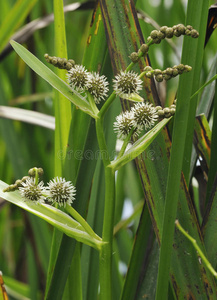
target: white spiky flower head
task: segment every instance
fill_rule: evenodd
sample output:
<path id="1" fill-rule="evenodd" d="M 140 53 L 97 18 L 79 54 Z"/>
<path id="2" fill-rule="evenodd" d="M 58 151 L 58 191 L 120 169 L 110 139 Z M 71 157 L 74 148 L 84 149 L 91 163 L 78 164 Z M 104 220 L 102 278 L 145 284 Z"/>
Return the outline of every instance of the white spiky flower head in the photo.
<path id="1" fill-rule="evenodd" d="M 54 179 L 49 181 L 47 189 L 49 196 L 48 200 L 54 203 L 56 203 L 55 202 L 59 204 L 59 206 L 64 206 L 64 208 L 67 202 L 70 206 L 74 199 L 75 199 L 76 189 L 73 185 L 71 181 L 66 181 L 65 178 L 59 177 L 55 177 Z"/>
<path id="2" fill-rule="evenodd" d="M 108 94 L 109 89 L 108 88 L 108 83 L 107 79 L 104 75 L 100 76 L 99 73 L 93 72 L 88 74 L 88 80 L 87 84 L 88 90 L 93 97 L 96 104 L 100 103 L 101 100 L 105 100 L 104 99 Z"/>
<path id="3" fill-rule="evenodd" d="M 44 195 L 46 190 L 45 189 L 44 184 L 42 181 L 37 184 L 35 182 L 35 178 L 31 177 L 29 177 L 26 181 L 21 183 L 22 186 L 19 187 L 19 189 L 21 196 L 27 200 L 35 201 L 35 202 L 39 203 L 43 203 L 45 199 L 45 197 Z"/>
<path id="4" fill-rule="evenodd" d="M 88 75 L 88 71 L 86 70 L 84 66 L 80 65 L 75 65 L 69 70 L 67 76 L 68 82 L 71 87 L 79 92 L 83 92 L 83 91 L 87 90 Z"/>
<path id="5" fill-rule="evenodd" d="M 142 88 L 142 81 L 137 74 L 133 71 L 122 71 L 118 74 L 117 74 L 113 80 L 114 85 L 113 86 L 115 93 L 122 98 L 132 100 L 131 97 L 131 95 L 136 95 Z"/>
<path id="6" fill-rule="evenodd" d="M 116 118 L 116 122 L 114 122 L 114 130 L 117 134 L 117 136 L 118 138 L 123 140 L 127 137 L 131 130 L 133 126 L 133 115 L 132 111 L 125 111 L 123 114 L 123 112 L 119 115 Z"/>
<path id="7" fill-rule="evenodd" d="M 155 123 L 158 119 L 158 116 L 157 111 L 153 105 L 147 102 L 140 102 L 142 103 L 137 103 L 131 110 L 133 114 L 133 126 L 138 128 L 139 131 L 143 130 L 144 127 L 146 129 L 144 130 L 150 129 Z"/>

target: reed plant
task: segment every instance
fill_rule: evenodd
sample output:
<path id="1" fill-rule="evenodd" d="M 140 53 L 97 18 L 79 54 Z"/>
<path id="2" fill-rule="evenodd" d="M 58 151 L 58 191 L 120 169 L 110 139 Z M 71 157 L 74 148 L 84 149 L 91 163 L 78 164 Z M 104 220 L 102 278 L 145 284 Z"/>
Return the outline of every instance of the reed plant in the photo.
<path id="1" fill-rule="evenodd" d="M 205 40 L 215 28 L 215 6 L 209 7 L 208 1 L 186 0 L 186 6 L 180 1 L 169 4 L 161 0 L 156 8 L 148 1 L 126 1 L 102 0 L 95 2 L 75 3 L 64 7 L 61 0 L 48 1 L 44 4 L 33 1 L 19 0 L 12 8 L 12 3 L 4 4 L 3 10 L 8 13 L 8 18 L 1 17 L 0 43 L 1 47 L 1 100 L 0 113 L 1 143 L 0 220 L 0 271 L 0 299 L 37 299 L 99 299 L 103 300 L 120 299 L 216 299 L 216 215 L 216 110 L 215 80 L 216 74 L 215 40 L 212 35 L 205 49 Z M 28 20 L 34 20 L 18 30 L 26 16 Z M 52 15 L 41 18 L 42 9 Z M 43 32 L 37 29 L 44 26 Z"/>

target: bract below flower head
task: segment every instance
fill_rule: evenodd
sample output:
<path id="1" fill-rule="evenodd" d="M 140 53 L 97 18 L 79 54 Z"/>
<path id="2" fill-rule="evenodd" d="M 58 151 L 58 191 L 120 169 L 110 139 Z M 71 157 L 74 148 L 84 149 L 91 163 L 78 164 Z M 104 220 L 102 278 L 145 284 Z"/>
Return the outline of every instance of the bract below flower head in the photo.
<path id="1" fill-rule="evenodd" d="M 80 92 L 87 90 L 88 75 L 88 71 L 86 70 L 84 66 L 80 65 L 75 65 L 69 70 L 67 76 L 69 85 L 73 88 Z"/>
<path id="2" fill-rule="evenodd" d="M 114 122 L 114 130 L 117 134 L 117 137 L 120 139 L 124 139 L 127 137 L 131 130 L 133 126 L 133 115 L 131 111 L 124 111 L 126 112 L 122 113 L 116 117 L 116 122 Z"/>
<path id="3" fill-rule="evenodd" d="M 151 128 L 158 119 L 158 115 L 157 111 L 153 105 L 147 102 L 146 103 L 142 102 L 143 103 L 137 103 L 131 110 L 133 114 L 133 126 L 138 128 L 139 131 L 141 131 L 144 127 L 146 130 Z"/>
<path id="4" fill-rule="evenodd" d="M 142 88 L 142 81 L 136 73 L 132 71 L 121 71 L 120 74 L 116 75 L 115 78 L 116 79 L 113 79 L 114 84 L 113 87 L 116 94 L 122 98 L 131 100 L 130 99 L 130 95 L 133 94 L 137 94 Z"/>
<path id="5" fill-rule="evenodd" d="M 96 104 L 100 103 L 101 100 L 104 100 L 108 93 L 108 82 L 105 76 L 104 75 L 100 76 L 98 73 L 94 72 L 88 74 L 88 82 L 87 84 L 88 90 L 93 97 Z"/>
<path id="6" fill-rule="evenodd" d="M 49 181 L 48 185 L 47 190 L 49 194 L 49 200 L 52 202 L 57 203 L 61 206 L 65 206 L 67 202 L 70 206 L 74 199 L 75 199 L 76 189 L 73 185 L 71 181 L 66 181 L 65 178 L 59 177 L 55 177 L 54 179 Z"/>
<path id="7" fill-rule="evenodd" d="M 26 180 L 26 181 L 21 183 L 22 185 L 19 189 L 20 193 L 22 197 L 28 200 L 35 201 L 39 203 L 43 203 L 45 198 L 44 193 L 45 193 L 45 189 L 44 184 L 42 181 L 40 182 L 36 185 L 35 183 L 35 179 L 31 177 Z"/>

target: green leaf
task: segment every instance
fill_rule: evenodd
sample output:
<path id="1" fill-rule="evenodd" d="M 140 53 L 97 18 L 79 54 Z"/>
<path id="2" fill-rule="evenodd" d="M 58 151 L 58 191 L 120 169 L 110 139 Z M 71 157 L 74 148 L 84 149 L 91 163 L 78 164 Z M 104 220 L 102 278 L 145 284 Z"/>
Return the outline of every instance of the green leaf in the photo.
<path id="1" fill-rule="evenodd" d="M 46 204 L 41 204 L 24 200 L 21 196 L 18 191 L 5 193 L 2 190 L 8 186 L 8 185 L 1 181 L 0 182 L 0 197 L 12 203 L 33 214 L 43 219 L 67 235 L 77 240 L 95 248 L 99 250 L 101 247 L 102 242 L 94 239 L 87 234 L 82 226 L 68 215 L 62 211 L 50 205 Z"/>
<path id="2" fill-rule="evenodd" d="M 10 11 L 9 14 L 6 15 L 4 20 L 0 28 L 0 54 L 8 42 L 15 29 L 22 23 L 33 7 L 37 1 L 38 0 L 18 0 Z"/>
<path id="3" fill-rule="evenodd" d="M 24 60 L 27 65 L 31 68 L 40 76 L 45 80 L 52 86 L 61 93 L 75 105 L 80 109 L 94 118 L 96 118 L 96 116 L 93 112 L 89 104 L 83 96 L 81 95 L 76 91 L 70 88 L 67 84 L 48 68 L 37 58 L 26 49 L 15 41 L 11 41 L 11 44 L 14 49 L 20 57 Z"/>
<path id="4" fill-rule="evenodd" d="M 137 140 L 129 150 L 125 152 L 123 156 L 122 156 L 116 160 L 112 161 L 110 165 L 109 165 L 113 170 L 117 170 L 127 163 L 131 161 L 141 154 L 153 141 L 164 127 L 170 120 L 173 117 L 171 117 L 167 119 L 166 118 L 161 121 L 154 127 L 138 140 Z"/>
<path id="5" fill-rule="evenodd" d="M 194 138 L 194 145 L 196 149 L 197 153 L 200 158 L 202 168 L 208 175 L 208 172 L 210 164 L 211 141 L 211 132 L 208 121 L 207 120 L 204 114 L 197 116 L 195 121 Z"/>
<path id="6" fill-rule="evenodd" d="M 41 113 L 25 109 L 11 107 L 5 106 L 0 106 L 0 117 L 6 118 L 8 119 L 17 120 L 28 123 L 47 128 L 53 130 L 55 129 L 55 120 L 53 116 L 51 116 Z"/>

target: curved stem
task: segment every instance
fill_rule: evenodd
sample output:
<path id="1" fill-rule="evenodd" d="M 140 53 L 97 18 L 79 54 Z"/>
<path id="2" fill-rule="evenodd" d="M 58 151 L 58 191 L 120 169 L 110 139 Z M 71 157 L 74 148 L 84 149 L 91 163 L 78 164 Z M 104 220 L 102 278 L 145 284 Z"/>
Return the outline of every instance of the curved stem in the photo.
<path id="1" fill-rule="evenodd" d="M 86 221 L 74 208 L 67 204 L 66 203 L 65 211 L 70 214 L 73 218 L 76 218 L 74 219 L 80 223 L 80 224 L 85 230 L 89 235 L 95 239 L 102 241 L 102 239 L 97 235 Z"/>

